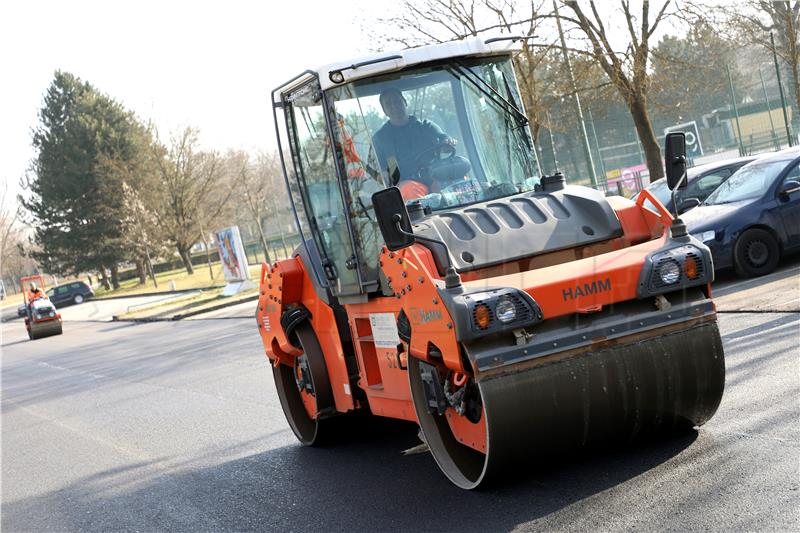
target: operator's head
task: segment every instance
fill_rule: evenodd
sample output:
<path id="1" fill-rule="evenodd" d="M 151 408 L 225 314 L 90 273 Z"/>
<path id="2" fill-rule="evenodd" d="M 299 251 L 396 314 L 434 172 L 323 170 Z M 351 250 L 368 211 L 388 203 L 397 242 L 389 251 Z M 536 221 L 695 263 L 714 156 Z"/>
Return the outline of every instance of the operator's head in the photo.
<path id="1" fill-rule="evenodd" d="M 381 93 L 379 99 L 383 110 L 392 124 L 399 125 L 403 125 L 408 121 L 408 116 L 406 107 L 407 103 L 401 92 L 397 89 L 393 88 L 389 88 Z"/>
<path id="2" fill-rule="evenodd" d="M 29 287 L 30 291 L 37 291 L 38 289 L 38 288 L 35 282 L 30 282 Z"/>

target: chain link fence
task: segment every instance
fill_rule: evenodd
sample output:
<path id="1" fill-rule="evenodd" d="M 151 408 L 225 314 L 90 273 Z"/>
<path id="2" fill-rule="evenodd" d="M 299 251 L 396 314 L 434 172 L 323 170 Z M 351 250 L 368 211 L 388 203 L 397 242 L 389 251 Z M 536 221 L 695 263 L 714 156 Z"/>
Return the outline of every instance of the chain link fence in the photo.
<path id="1" fill-rule="evenodd" d="M 763 64 L 745 76 L 737 76 L 737 83 L 731 80 L 727 94 L 719 95 L 722 105 L 687 111 L 688 106 L 679 101 L 672 111 L 651 112 L 651 120 L 661 148 L 667 131 L 684 131 L 687 135 L 687 147 L 691 166 L 742 156 L 758 154 L 798 145 L 798 115 L 793 95 L 782 82 L 782 96 L 774 66 Z M 622 103 L 610 102 L 602 108 L 594 105 L 584 112 L 586 134 L 598 188 L 606 192 L 629 196 L 649 184 L 649 175 L 643 150 L 630 115 Z M 590 165 L 579 125 L 566 128 L 542 128 L 537 139 L 537 147 L 543 172 L 550 174 L 558 170 L 565 175 L 569 183 L 591 185 Z M 561 106 L 561 113 L 574 113 L 574 104 L 570 101 Z M 719 68 L 720 76 L 726 76 L 726 66 Z"/>

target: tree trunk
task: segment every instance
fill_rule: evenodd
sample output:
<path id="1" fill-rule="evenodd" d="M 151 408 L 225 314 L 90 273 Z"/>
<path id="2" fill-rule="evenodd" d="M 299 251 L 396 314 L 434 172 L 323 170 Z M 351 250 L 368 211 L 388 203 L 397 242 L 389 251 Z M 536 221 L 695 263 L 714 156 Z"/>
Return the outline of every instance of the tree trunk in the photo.
<path id="1" fill-rule="evenodd" d="M 158 285 L 154 271 L 151 258 L 149 253 L 146 249 L 146 265 L 150 276 L 153 282 L 154 288 L 158 288 Z"/>
<path id="2" fill-rule="evenodd" d="M 286 238 L 282 225 L 278 224 L 279 233 L 282 245 L 283 252 L 284 254 L 284 258 L 288 258 L 291 257 L 291 248 L 287 244 Z M 279 259 L 277 251 L 275 254 L 275 260 L 277 261 Z"/>
<path id="3" fill-rule="evenodd" d="M 136 267 L 137 275 L 139 279 L 139 284 L 143 286 L 146 282 L 146 278 L 147 274 L 145 270 L 145 266 L 143 261 L 141 259 L 137 259 L 135 262 Z"/>
<path id="4" fill-rule="evenodd" d="M 791 70 L 793 87 L 794 91 L 795 101 L 795 111 L 793 111 L 793 118 L 792 122 L 795 122 L 796 120 L 795 114 L 800 112 L 800 71 L 798 65 L 797 59 L 795 56 L 795 61 L 791 61 Z M 795 47 L 795 55 L 797 53 Z"/>
<path id="5" fill-rule="evenodd" d="M 111 267 L 111 282 L 114 290 L 120 289 L 119 278 L 119 269 L 117 264 L 113 264 Z"/>
<path id="6" fill-rule="evenodd" d="M 664 171 L 661 150 L 655 135 L 646 106 L 646 100 L 643 96 L 639 98 L 633 97 L 628 100 L 629 109 L 632 116 L 635 127 L 644 152 L 649 174 L 649 179 L 650 183 L 655 181 L 664 177 Z"/>
<path id="7" fill-rule="evenodd" d="M 210 253 L 210 249 L 209 244 L 205 236 L 205 232 L 201 232 L 201 238 L 204 245 L 209 273 L 210 278 L 213 282 L 214 277 L 211 259 Z M 222 259 L 221 252 L 220 254 L 220 262 Z"/>
<path id="8" fill-rule="evenodd" d="M 106 268 L 104 265 L 100 265 L 99 269 L 99 273 L 100 281 L 102 285 L 105 290 L 111 290 L 111 286 L 109 282 Z"/>
<path id="9" fill-rule="evenodd" d="M 273 264 L 272 263 L 269 250 L 260 220 L 257 223 L 259 234 L 260 241 L 264 254 L 265 258 L 265 262 L 269 265 Z"/>
<path id="10" fill-rule="evenodd" d="M 188 248 L 180 245 L 177 247 L 181 260 L 189 275 L 193 275 L 194 271 L 193 266 L 191 262 L 191 257 Z"/>

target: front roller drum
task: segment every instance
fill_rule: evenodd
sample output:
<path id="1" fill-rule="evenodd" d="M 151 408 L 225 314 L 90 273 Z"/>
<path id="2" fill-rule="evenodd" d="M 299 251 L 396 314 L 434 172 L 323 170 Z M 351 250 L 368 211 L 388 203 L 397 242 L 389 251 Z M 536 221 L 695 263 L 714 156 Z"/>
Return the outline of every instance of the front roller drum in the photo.
<path id="1" fill-rule="evenodd" d="M 317 338 L 311 325 L 306 321 L 295 329 L 303 351 L 303 355 L 296 357 L 293 366 L 281 364 L 273 365 L 273 373 L 278 394 L 283 410 L 289 424 L 299 441 L 306 446 L 322 445 L 326 440 L 330 420 L 324 420 L 325 416 L 335 411 L 333 395 L 323 354 Z"/>
<path id="2" fill-rule="evenodd" d="M 409 372 L 412 395 L 421 429 L 434 458 L 445 475 L 460 488 L 474 489 L 510 468 L 546 454 L 603 443 L 630 441 L 642 434 L 699 426 L 711 418 L 719 406 L 724 389 L 725 371 L 723 350 L 716 321 L 709 321 L 683 330 L 626 342 L 621 338 L 616 344 L 559 358 L 557 354 L 538 364 L 530 362 L 494 372 L 478 381 L 483 407 L 486 440 L 484 453 L 460 443 L 444 416 L 429 411 L 420 372 L 421 361 L 409 357 Z"/>

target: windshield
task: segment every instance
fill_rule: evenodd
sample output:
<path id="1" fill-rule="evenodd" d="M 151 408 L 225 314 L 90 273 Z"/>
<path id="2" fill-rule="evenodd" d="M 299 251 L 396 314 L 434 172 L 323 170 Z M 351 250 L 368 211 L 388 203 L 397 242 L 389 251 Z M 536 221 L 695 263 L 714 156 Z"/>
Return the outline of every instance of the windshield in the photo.
<path id="1" fill-rule="evenodd" d="M 666 179 L 661 179 L 651 184 L 647 189 L 651 194 L 657 198 L 665 206 L 669 204 L 671 192 L 667 184 Z M 646 200 L 646 204 L 650 204 L 650 202 Z M 654 206 L 651 207 L 654 209 Z"/>
<path id="2" fill-rule="evenodd" d="M 722 204 L 757 198 L 763 195 L 773 181 L 786 166 L 788 161 L 784 160 L 750 164 L 743 167 L 717 188 L 705 201 L 706 205 Z"/>
<path id="3" fill-rule="evenodd" d="M 363 204 L 370 203 L 371 194 L 382 187 L 398 186 L 407 201 L 416 200 L 433 210 L 451 208 L 531 190 L 539 182 L 539 172 L 525 118 L 520 112 L 519 96 L 509 57 L 484 59 L 472 59 L 402 72 L 355 82 L 330 90 L 330 96 L 335 110 L 343 162 L 352 196 Z"/>

